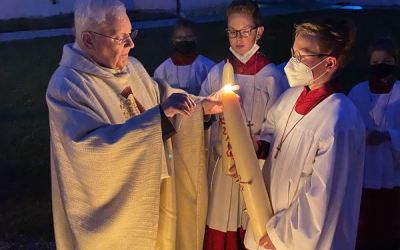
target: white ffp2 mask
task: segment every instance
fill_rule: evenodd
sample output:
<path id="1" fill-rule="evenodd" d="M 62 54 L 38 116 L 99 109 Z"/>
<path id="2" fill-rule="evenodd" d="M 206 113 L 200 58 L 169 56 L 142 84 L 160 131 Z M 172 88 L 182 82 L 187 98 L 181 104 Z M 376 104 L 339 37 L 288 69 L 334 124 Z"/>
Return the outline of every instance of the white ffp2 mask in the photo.
<path id="1" fill-rule="evenodd" d="M 290 87 L 303 86 L 311 85 L 316 81 L 328 72 L 326 71 L 315 79 L 314 78 L 312 71 L 315 68 L 326 60 L 326 58 L 315 65 L 311 68 L 301 62 L 297 59 L 293 57 L 292 57 L 284 68 Z"/>
<path id="2" fill-rule="evenodd" d="M 260 47 L 259 46 L 256 42 L 251 49 L 243 55 L 241 55 L 233 50 L 232 47 L 229 48 L 232 54 L 240 61 L 244 64 L 247 63 L 250 58 L 257 52 Z"/>

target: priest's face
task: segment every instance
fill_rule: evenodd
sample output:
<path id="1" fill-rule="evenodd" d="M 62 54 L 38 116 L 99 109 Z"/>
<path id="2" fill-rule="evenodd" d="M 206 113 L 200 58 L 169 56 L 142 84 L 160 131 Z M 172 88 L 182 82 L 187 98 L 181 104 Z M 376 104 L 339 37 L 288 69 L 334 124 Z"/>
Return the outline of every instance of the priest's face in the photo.
<path id="1" fill-rule="evenodd" d="M 129 52 L 134 46 L 133 40 L 131 38 L 131 30 L 132 28 L 130 20 L 125 12 L 120 12 L 113 15 L 107 15 L 106 20 L 104 24 L 89 31 L 85 31 L 85 35 L 83 35 L 83 40 L 86 50 L 91 58 L 100 65 L 112 69 L 121 69 L 127 65 Z"/>
<path id="2" fill-rule="evenodd" d="M 227 31 L 230 45 L 234 51 L 241 55 L 243 55 L 250 50 L 261 36 L 263 31 L 263 27 L 257 27 L 254 22 L 252 17 L 246 13 L 234 13 L 229 15 L 228 20 L 228 24 Z"/>

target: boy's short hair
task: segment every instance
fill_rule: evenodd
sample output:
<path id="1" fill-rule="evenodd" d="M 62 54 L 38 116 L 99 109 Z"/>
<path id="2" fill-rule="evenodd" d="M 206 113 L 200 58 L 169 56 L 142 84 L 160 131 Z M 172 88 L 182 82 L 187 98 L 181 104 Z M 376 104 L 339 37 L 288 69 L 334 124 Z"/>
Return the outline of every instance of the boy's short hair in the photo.
<path id="1" fill-rule="evenodd" d="M 257 27 L 262 25 L 262 19 L 259 7 L 258 6 L 254 1 L 248 0 L 234 0 L 230 5 L 226 11 L 226 18 L 228 19 L 230 15 L 237 13 L 241 13 L 250 15 L 252 18 L 254 23 Z"/>
<path id="2" fill-rule="evenodd" d="M 295 25 L 295 37 L 300 35 L 315 39 L 318 43 L 321 53 L 329 54 L 337 58 L 339 62 L 339 66 L 343 66 L 345 64 L 349 57 L 354 39 L 355 39 L 356 29 L 354 23 L 346 19 L 327 16 L 329 17 L 318 17 L 309 19 L 298 25 Z"/>

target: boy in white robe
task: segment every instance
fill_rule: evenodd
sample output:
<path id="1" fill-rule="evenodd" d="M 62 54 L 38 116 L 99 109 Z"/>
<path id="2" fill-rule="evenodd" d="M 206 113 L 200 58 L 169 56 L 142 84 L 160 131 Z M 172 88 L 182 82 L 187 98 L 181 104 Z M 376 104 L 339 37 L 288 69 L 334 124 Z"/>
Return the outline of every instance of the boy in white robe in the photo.
<path id="1" fill-rule="evenodd" d="M 65 45 L 60 65 L 51 78 L 46 95 L 48 105 L 51 136 L 51 162 L 52 196 L 54 227 L 57 249 L 176 249 L 182 240 L 191 242 L 190 249 L 201 249 L 205 223 L 206 185 L 204 167 L 203 112 L 186 93 L 179 93 L 165 85 L 157 86 L 137 60 L 127 55 L 134 46 L 133 40 L 138 32 L 132 28 L 123 3 L 116 0 L 104 1 L 81 1 L 77 2 L 75 13 L 76 43 Z M 205 113 L 219 112 L 217 102 L 207 98 L 199 101 Z M 181 210 L 193 211 L 184 235 L 181 228 L 188 223 Z M 197 159 L 199 169 L 187 164 L 188 154 L 187 149 L 191 150 L 189 157 Z M 182 129 L 174 136 L 178 127 L 179 123 Z M 191 115 L 190 121 L 183 117 Z M 184 169 L 193 169 L 189 173 Z M 192 137 L 187 137 L 188 130 Z"/>
<path id="2" fill-rule="evenodd" d="M 400 218 L 399 214 L 400 208 L 400 138 L 400 82 L 396 80 L 394 73 L 397 67 L 399 49 L 395 42 L 389 37 L 385 37 L 376 40 L 370 47 L 369 56 L 369 80 L 358 84 L 350 91 L 349 96 L 359 110 L 366 125 L 367 142 L 365 158 L 365 169 L 363 189 L 357 245 L 359 249 L 373 248 L 378 249 L 395 249 L 400 247 Z"/>
<path id="3" fill-rule="evenodd" d="M 200 91 L 201 85 L 207 76 L 210 70 L 215 64 L 215 63 L 208 58 L 198 53 L 197 48 L 197 39 L 194 30 L 194 25 L 189 21 L 181 18 L 176 24 L 173 30 L 172 42 L 174 47 L 174 52 L 171 57 L 167 59 L 157 67 L 154 73 L 154 77 L 157 78 L 162 79 L 175 88 L 179 88 L 184 90 L 191 94 L 198 95 Z"/>
<path id="4" fill-rule="evenodd" d="M 251 228 L 246 232 L 245 244 L 248 249 L 345 250 L 354 249 L 361 192 L 365 142 L 363 121 L 356 108 L 345 95 L 337 92 L 337 83 L 333 78 L 339 67 L 343 65 L 346 56 L 349 51 L 353 38 L 352 26 L 346 22 L 333 19 L 315 19 L 296 26 L 295 41 L 292 50 L 292 58 L 284 68 L 291 88 L 283 94 L 271 109 L 267 120 L 266 133 L 270 135 L 271 151 L 263 169 L 265 181 L 271 202 L 274 214 L 266 226 L 267 233 L 259 242 L 255 242 Z"/>
<path id="5" fill-rule="evenodd" d="M 228 59 L 233 66 L 234 70 L 235 83 L 240 86 L 239 94 L 246 122 L 249 126 L 249 136 L 253 137 L 255 141 L 259 141 L 261 128 L 267 117 L 269 109 L 285 89 L 287 84 L 286 78 L 263 54 L 259 52 L 257 42 L 262 36 L 264 29 L 261 23 L 261 18 L 258 7 L 253 1 L 236 1 L 227 10 L 227 33 L 231 47 Z M 207 226 L 204 246 L 204 250 L 235 249 L 243 249 L 244 231 L 247 225 L 245 207 L 242 195 L 237 180 L 224 171 L 222 156 L 225 152 L 221 152 L 221 144 L 226 143 L 219 132 L 221 120 L 213 123 L 211 129 L 209 152 L 209 163 L 208 167 L 209 177 L 209 203 L 207 219 Z M 207 96 L 222 88 L 222 73 L 224 60 L 213 67 L 202 85 L 200 95 Z M 262 142 L 258 142 L 260 146 L 257 155 L 262 159 L 266 151 Z"/>

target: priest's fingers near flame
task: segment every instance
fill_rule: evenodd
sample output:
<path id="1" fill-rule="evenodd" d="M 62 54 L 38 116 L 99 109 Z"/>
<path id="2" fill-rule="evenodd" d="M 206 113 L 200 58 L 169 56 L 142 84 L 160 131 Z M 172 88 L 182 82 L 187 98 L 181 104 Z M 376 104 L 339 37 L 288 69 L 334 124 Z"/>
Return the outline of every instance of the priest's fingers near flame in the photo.
<path id="1" fill-rule="evenodd" d="M 240 87 L 239 85 L 228 85 L 226 86 L 225 86 L 220 89 L 209 96 L 210 97 L 217 98 L 215 99 L 221 100 L 222 93 L 228 89 L 228 90 L 237 91 L 241 88 Z M 240 100 L 240 96 L 238 95 L 237 96 Z"/>
<path id="2" fill-rule="evenodd" d="M 174 93 L 165 100 L 161 105 L 161 107 L 165 114 L 168 118 L 174 117 L 177 114 L 181 114 L 187 116 L 191 116 L 189 115 L 193 112 L 196 105 L 194 101 L 186 94 L 178 93 Z"/>
<path id="3" fill-rule="evenodd" d="M 205 115 L 217 114 L 222 113 L 223 109 L 222 105 L 222 101 L 214 96 L 216 94 L 213 94 L 207 97 L 202 100 L 202 104 L 203 110 Z"/>
<path id="4" fill-rule="evenodd" d="M 208 115 L 213 114 L 217 114 L 222 113 L 223 109 L 221 97 L 222 92 L 224 91 L 225 87 L 224 87 L 210 95 L 202 100 L 203 110 L 204 110 L 204 114 Z M 232 91 L 236 91 L 240 89 L 240 85 L 230 85 L 229 87 Z M 237 95 L 237 98 L 240 99 L 239 95 Z"/>
<path id="5" fill-rule="evenodd" d="M 240 85 L 231 85 L 230 88 L 232 91 L 238 91 L 240 89 Z"/>

